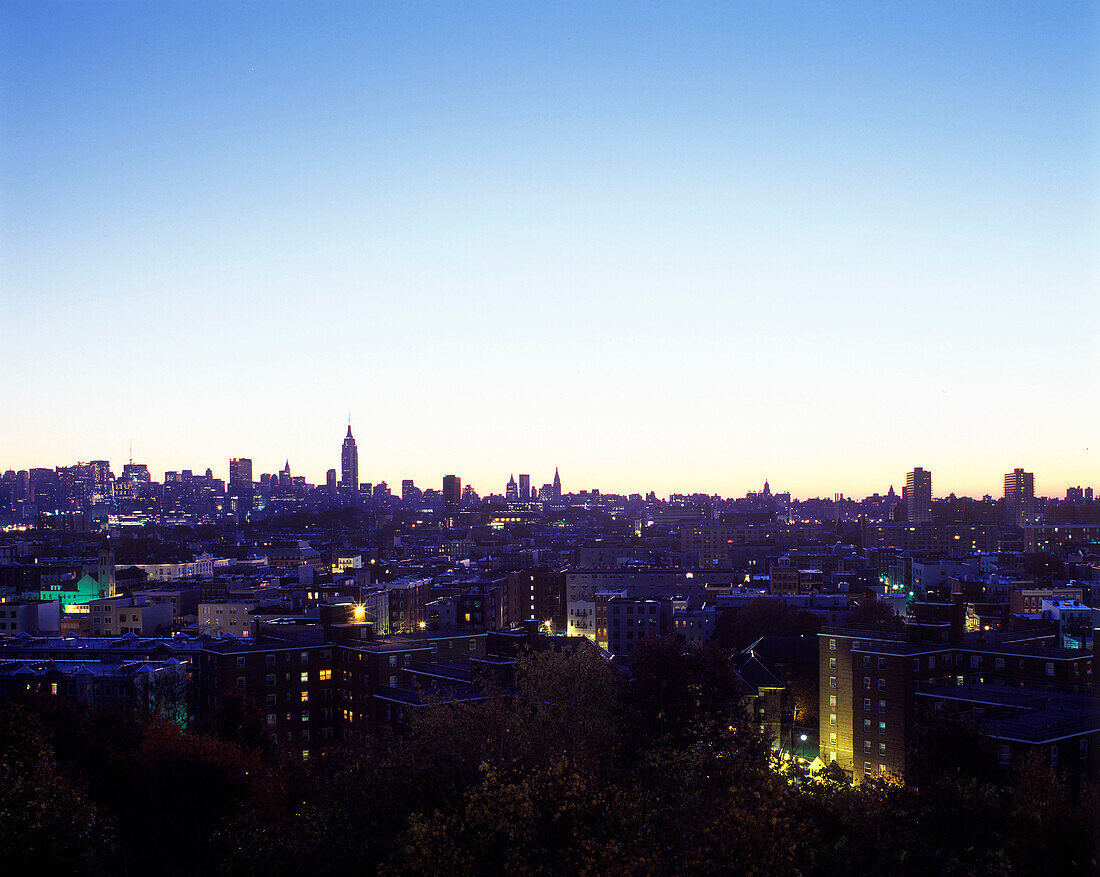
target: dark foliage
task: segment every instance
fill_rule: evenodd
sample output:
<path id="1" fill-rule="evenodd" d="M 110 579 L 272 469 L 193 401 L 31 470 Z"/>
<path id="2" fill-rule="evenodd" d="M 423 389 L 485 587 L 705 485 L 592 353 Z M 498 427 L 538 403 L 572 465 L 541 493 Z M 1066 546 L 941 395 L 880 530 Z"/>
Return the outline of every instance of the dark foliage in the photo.
<path id="1" fill-rule="evenodd" d="M 853 786 L 840 771 L 809 778 L 783 769 L 740 706 L 741 693 L 726 654 L 656 639 L 641 644 L 635 657 L 633 682 L 615 672 L 591 650 L 530 655 L 520 660 L 514 690 L 488 692 L 484 700 L 462 704 L 432 703 L 416 714 L 409 740 L 386 740 L 310 763 L 286 762 L 268 743 L 249 703 L 229 701 L 207 726 L 186 732 L 155 710 L 139 716 L 108 712 L 88 714 L 49 700 L 0 706 L 0 852 L 12 873 L 211 874 L 255 875 L 418 874 L 512 874 L 969 875 L 1088 874 L 1092 866 L 1092 792 L 1072 798 L 1054 770 L 1037 760 L 1003 769 L 972 728 L 944 723 L 921 729 L 913 749 L 914 771 L 905 784 L 881 777 Z"/>

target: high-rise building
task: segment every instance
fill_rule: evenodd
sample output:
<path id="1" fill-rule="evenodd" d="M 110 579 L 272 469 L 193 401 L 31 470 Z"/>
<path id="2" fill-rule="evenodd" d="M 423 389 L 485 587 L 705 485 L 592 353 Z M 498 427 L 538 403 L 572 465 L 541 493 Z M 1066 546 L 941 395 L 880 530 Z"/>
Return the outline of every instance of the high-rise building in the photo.
<path id="1" fill-rule="evenodd" d="M 932 520 L 932 479 L 931 472 L 917 467 L 907 474 L 905 492 L 907 511 L 907 519 L 911 522 L 928 522 Z"/>
<path id="2" fill-rule="evenodd" d="M 527 501 L 531 499 L 531 479 L 529 474 L 521 474 L 519 477 L 519 498 L 524 501 Z"/>
<path id="3" fill-rule="evenodd" d="M 1017 526 L 1022 526 L 1033 517 L 1035 505 L 1034 490 L 1034 473 L 1025 472 L 1022 468 L 1017 468 L 1011 473 L 1006 473 L 1004 477 L 1004 515 L 1006 523 Z"/>
<path id="4" fill-rule="evenodd" d="M 331 496 L 335 496 L 337 493 L 337 477 L 336 470 L 333 468 L 326 471 L 326 491 Z"/>
<path id="5" fill-rule="evenodd" d="M 229 462 L 229 483 L 232 488 L 251 488 L 253 485 L 252 468 L 252 460 L 249 458 L 231 458 Z"/>
<path id="6" fill-rule="evenodd" d="M 461 481 L 460 477 L 453 475 L 445 475 L 443 481 L 443 495 L 445 510 L 449 513 L 453 513 L 457 511 L 460 505 L 462 489 Z"/>
<path id="7" fill-rule="evenodd" d="M 93 460 L 88 463 L 91 471 L 91 497 L 94 503 L 108 498 L 110 491 L 110 483 L 113 479 L 108 461 L 102 460 Z"/>
<path id="8" fill-rule="evenodd" d="M 555 473 L 553 481 L 553 496 L 554 500 L 561 500 L 562 492 L 561 482 L 557 467 L 555 467 Z"/>
<path id="9" fill-rule="evenodd" d="M 358 479 L 359 475 L 357 447 L 349 422 L 347 433 L 342 445 L 341 456 L 341 479 L 340 488 L 347 493 L 354 493 L 358 488 L 359 483 Z"/>
<path id="10" fill-rule="evenodd" d="M 519 497 L 519 493 L 517 484 L 514 475 L 510 475 L 510 479 L 506 487 L 506 493 L 505 495 L 506 501 L 510 502 L 517 501 Z"/>

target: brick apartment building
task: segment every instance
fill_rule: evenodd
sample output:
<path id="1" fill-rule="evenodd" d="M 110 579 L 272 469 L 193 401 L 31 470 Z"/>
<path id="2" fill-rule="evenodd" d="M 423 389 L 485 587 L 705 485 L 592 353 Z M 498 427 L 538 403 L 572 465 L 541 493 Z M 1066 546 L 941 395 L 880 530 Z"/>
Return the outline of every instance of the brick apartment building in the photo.
<path id="1" fill-rule="evenodd" d="M 856 777 L 880 773 L 905 775 L 917 722 L 935 710 L 934 699 L 922 709 L 921 701 L 951 685 L 958 696 L 966 685 L 996 685 L 1005 690 L 1056 691 L 1080 698 L 1092 692 L 1093 653 L 1051 647 L 1054 638 L 1050 631 L 962 635 L 961 618 L 948 622 L 910 623 L 902 630 L 825 627 L 819 634 L 819 727 L 822 760 L 827 764 L 833 762 Z M 1100 733 L 1100 715 L 1094 706 L 1084 722 L 1086 738 Z"/>

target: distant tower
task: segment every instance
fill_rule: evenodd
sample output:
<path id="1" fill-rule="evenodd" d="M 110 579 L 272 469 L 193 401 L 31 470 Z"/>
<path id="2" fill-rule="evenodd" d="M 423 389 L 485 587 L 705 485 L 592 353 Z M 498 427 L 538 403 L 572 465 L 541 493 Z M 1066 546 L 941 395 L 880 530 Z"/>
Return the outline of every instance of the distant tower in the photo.
<path id="1" fill-rule="evenodd" d="M 345 493 L 352 494 L 358 489 L 358 461 L 357 446 L 350 427 L 350 418 L 347 433 L 342 445 L 341 456 L 341 478 L 340 487 Z"/>
<path id="2" fill-rule="evenodd" d="M 108 536 L 104 536 L 98 553 L 97 578 L 101 597 L 112 597 L 116 596 L 114 565 L 114 553 Z"/>
<path id="3" fill-rule="evenodd" d="M 907 514 L 907 521 L 912 522 L 930 522 L 932 518 L 932 479 L 931 472 L 917 467 L 907 474 L 905 494 Z"/>
<path id="4" fill-rule="evenodd" d="M 555 473 L 553 481 L 553 498 L 556 500 L 560 500 L 562 495 L 562 490 L 560 477 L 557 466 L 555 468 Z"/>
<path id="5" fill-rule="evenodd" d="M 508 483 L 506 487 L 506 501 L 512 502 L 518 500 L 518 487 L 514 475 L 511 475 Z"/>
<path id="6" fill-rule="evenodd" d="M 238 488 L 247 488 L 251 489 L 253 485 L 252 466 L 252 460 L 248 458 L 230 458 L 229 469 L 230 474 L 229 481 L 231 487 Z"/>
<path id="7" fill-rule="evenodd" d="M 445 511 L 449 514 L 453 514 L 458 510 L 461 499 L 462 490 L 461 479 L 455 475 L 445 475 L 443 481 L 443 495 Z"/>
<path id="8" fill-rule="evenodd" d="M 279 474 L 278 480 L 280 488 L 289 489 L 292 485 L 292 478 L 288 459 L 284 468 Z"/>
<path id="9" fill-rule="evenodd" d="M 337 478 L 335 469 L 328 469 L 326 473 L 326 492 L 331 496 L 335 496 L 337 493 Z"/>
<path id="10" fill-rule="evenodd" d="M 1033 515 L 1035 506 L 1034 491 L 1034 473 L 1025 472 L 1022 468 L 1017 468 L 1012 472 L 1004 475 L 1004 512 L 1005 520 L 1009 525 L 1022 526 L 1030 521 Z"/>
<path id="11" fill-rule="evenodd" d="M 519 477 L 519 498 L 524 501 L 527 501 L 531 499 L 531 479 L 529 474 L 521 474 Z"/>

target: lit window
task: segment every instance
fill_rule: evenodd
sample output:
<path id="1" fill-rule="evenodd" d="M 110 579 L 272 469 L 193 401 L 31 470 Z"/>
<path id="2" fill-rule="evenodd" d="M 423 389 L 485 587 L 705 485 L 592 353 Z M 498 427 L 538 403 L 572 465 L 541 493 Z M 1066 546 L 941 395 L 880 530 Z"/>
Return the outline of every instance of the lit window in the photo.
<path id="1" fill-rule="evenodd" d="M 319 673 L 319 681 L 330 681 L 332 670 L 320 670 Z"/>
<path id="2" fill-rule="evenodd" d="M 302 691 L 300 697 L 301 703 L 308 703 L 309 699 L 309 691 Z"/>
<path id="3" fill-rule="evenodd" d="M 309 679 L 309 675 L 308 671 L 302 671 L 300 674 L 300 683 L 308 683 Z"/>

